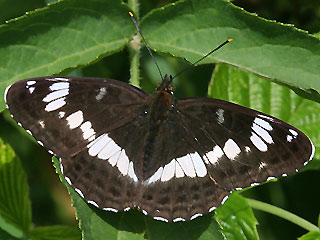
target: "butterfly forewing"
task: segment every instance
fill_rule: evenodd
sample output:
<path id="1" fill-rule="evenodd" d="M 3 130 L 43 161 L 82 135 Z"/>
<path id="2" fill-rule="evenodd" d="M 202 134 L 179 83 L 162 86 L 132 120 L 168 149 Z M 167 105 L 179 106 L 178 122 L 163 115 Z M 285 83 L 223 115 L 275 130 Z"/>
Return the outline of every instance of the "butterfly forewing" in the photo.
<path id="1" fill-rule="evenodd" d="M 204 98 L 190 98 L 174 100 L 167 84 L 171 81 L 166 78 L 162 83 L 165 88 L 150 96 L 140 90 L 125 83 L 113 80 L 89 78 L 71 78 L 50 77 L 23 80 L 13 85 L 8 89 L 6 97 L 10 112 L 17 121 L 48 149 L 61 158 L 61 165 L 65 178 L 78 193 L 90 203 L 105 210 L 118 211 L 138 206 L 143 212 L 161 220 L 170 221 L 189 220 L 213 210 L 223 202 L 231 191 L 265 181 L 270 177 L 275 177 L 294 172 L 313 156 L 314 149 L 312 143 L 302 132 L 280 120 L 253 110 L 220 100 Z"/>
<path id="2" fill-rule="evenodd" d="M 24 80 L 16 83 L 9 88 L 7 92 L 7 103 L 11 113 L 16 121 L 22 124 L 25 129 L 30 130 L 33 136 L 60 157 L 68 157 L 74 155 L 87 145 L 90 141 L 98 136 L 102 133 L 118 127 L 127 122 L 139 114 L 141 106 L 145 104 L 147 95 L 138 89 L 118 81 L 102 79 L 89 78 L 58 78 L 37 78 Z"/>

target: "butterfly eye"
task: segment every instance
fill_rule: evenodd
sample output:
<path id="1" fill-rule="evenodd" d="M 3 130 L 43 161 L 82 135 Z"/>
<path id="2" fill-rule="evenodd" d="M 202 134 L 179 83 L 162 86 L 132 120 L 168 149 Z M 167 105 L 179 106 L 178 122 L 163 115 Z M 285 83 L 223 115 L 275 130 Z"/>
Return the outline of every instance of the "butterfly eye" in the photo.
<path id="1" fill-rule="evenodd" d="M 168 87 L 168 91 L 170 92 L 174 92 L 175 88 L 174 86 L 170 84 Z"/>

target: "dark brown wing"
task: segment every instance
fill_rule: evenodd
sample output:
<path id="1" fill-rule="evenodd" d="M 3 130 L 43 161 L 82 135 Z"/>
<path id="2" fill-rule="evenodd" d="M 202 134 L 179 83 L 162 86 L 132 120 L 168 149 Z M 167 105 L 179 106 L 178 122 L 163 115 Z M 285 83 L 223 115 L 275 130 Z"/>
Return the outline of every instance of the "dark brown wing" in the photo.
<path id="1" fill-rule="evenodd" d="M 61 158 L 61 166 L 64 170 L 63 174 L 67 180 L 78 193 L 88 201 L 102 208 L 106 207 L 110 210 L 121 210 L 128 206 L 133 206 L 134 199 L 123 198 L 118 202 L 120 195 L 130 195 L 139 191 L 133 179 L 126 176 L 108 162 L 105 154 L 96 154 L 97 147 L 104 148 L 104 152 L 109 151 L 114 155 L 113 159 L 125 151 L 108 137 L 109 132 L 122 126 L 136 118 L 144 110 L 148 95 L 139 89 L 122 82 L 108 79 L 66 77 L 44 77 L 28 79 L 15 83 L 6 90 L 6 101 L 13 118 L 32 134 L 39 143 L 44 145 L 50 152 Z M 100 141 L 95 147 L 91 146 Z"/>
<path id="2" fill-rule="evenodd" d="M 221 100 L 205 98 L 189 98 L 177 101 L 176 108 L 181 119 L 190 134 L 192 134 L 198 144 L 199 152 L 206 163 L 211 176 L 219 185 L 228 190 L 239 188 L 247 187 L 255 183 L 259 183 L 265 181 L 270 177 L 278 177 L 284 174 L 290 174 L 300 168 L 313 157 L 314 151 L 314 146 L 308 137 L 303 133 L 294 127 L 278 119 L 260 112 Z"/>
<path id="3" fill-rule="evenodd" d="M 57 78 L 40 78 L 21 81 L 11 86 L 7 92 L 7 103 L 14 118 L 33 134 L 37 140 L 60 157 L 66 179 L 82 197 L 92 204 L 106 210 L 116 211 L 138 206 L 146 213 L 160 220 L 170 221 L 189 220 L 213 210 L 223 202 L 232 190 L 245 187 L 265 181 L 270 177 L 276 177 L 293 172 L 301 167 L 307 161 L 312 158 L 314 149 L 312 143 L 302 132 L 280 120 L 256 111 L 224 101 L 204 98 L 193 98 L 177 100 L 164 122 L 159 123 L 153 122 L 147 117 L 148 95 L 138 89 L 127 84 L 112 80 L 100 79 Z"/>
<path id="4" fill-rule="evenodd" d="M 232 190 L 239 189 L 264 182 L 273 177 L 278 177 L 292 173 L 298 170 L 307 162 L 312 159 L 314 152 L 314 146 L 308 137 L 296 128 L 278 119 L 254 110 L 220 100 L 204 98 L 189 98 L 176 101 L 175 107 L 168 118 L 157 140 L 166 143 L 166 145 L 157 145 L 162 153 L 155 156 L 161 164 L 152 172 L 155 172 L 145 184 L 144 194 L 139 205 L 150 214 L 161 220 L 169 219 L 169 221 L 188 220 L 212 210 L 219 206 Z"/>

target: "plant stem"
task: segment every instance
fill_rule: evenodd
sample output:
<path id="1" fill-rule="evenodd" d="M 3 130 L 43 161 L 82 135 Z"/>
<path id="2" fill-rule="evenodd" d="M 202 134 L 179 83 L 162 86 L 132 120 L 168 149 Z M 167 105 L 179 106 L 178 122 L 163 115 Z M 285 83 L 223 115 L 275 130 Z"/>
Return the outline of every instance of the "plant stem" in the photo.
<path id="1" fill-rule="evenodd" d="M 139 68 L 140 64 L 140 47 L 141 47 L 139 35 L 135 35 L 129 45 L 129 49 L 130 67 L 130 80 L 131 84 L 137 87 L 141 86 L 140 85 L 140 80 L 139 82 L 140 76 L 140 72 Z M 138 0 L 128 0 L 128 6 L 133 10 L 135 18 L 138 20 L 139 18 L 139 4 Z"/>
<path id="2" fill-rule="evenodd" d="M 309 231 L 318 231 L 319 233 L 319 228 L 313 224 L 298 216 L 294 214 L 282 209 L 272 205 L 259 201 L 252 199 L 250 199 L 246 198 L 249 204 L 252 208 L 264 211 L 280 217 L 298 225 L 303 228 Z"/>

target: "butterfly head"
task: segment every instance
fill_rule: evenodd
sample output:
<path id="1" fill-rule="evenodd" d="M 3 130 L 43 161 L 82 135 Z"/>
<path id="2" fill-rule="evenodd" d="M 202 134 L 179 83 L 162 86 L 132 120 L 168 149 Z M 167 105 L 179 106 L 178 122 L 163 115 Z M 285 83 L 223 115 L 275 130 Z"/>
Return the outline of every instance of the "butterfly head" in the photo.
<path id="1" fill-rule="evenodd" d="M 174 90 L 174 86 L 171 84 L 173 79 L 171 75 L 165 75 L 165 76 L 162 81 L 163 82 L 158 83 L 156 90 L 159 91 L 163 91 L 167 92 L 171 94 L 173 94 Z"/>

